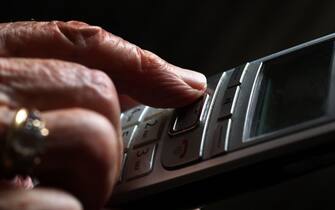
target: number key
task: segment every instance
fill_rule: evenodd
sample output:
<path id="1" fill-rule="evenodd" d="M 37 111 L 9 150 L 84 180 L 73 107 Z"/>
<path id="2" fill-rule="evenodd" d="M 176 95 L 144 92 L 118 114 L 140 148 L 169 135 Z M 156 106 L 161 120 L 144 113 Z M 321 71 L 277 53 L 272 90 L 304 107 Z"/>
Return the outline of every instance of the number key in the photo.
<path id="1" fill-rule="evenodd" d="M 150 173 L 152 169 L 153 165 L 154 155 L 156 144 L 152 144 L 150 145 L 144 146 L 134 150 L 130 151 L 129 157 L 127 161 L 126 172 L 126 178 L 127 180 L 131 179 Z"/>
<path id="2" fill-rule="evenodd" d="M 121 115 L 121 121 L 122 127 L 126 127 L 134 124 L 140 122 L 140 118 L 142 114 L 145 107 L 146 106 L 141 105 L 127 111 Z"/>
<path id="3" fill-rule="evenodd" d="M 158 118 L 154 118 L 150 120 L 143 122 L 139 127 L 139 128 L 136 133 L 134 139 L 134 147 L 136 147 L 158 140 L 160 136 L 161 132 L 162 126 L 164 122 L 163 122 L 165 118 L 164 117 L 160 117 Z"/>

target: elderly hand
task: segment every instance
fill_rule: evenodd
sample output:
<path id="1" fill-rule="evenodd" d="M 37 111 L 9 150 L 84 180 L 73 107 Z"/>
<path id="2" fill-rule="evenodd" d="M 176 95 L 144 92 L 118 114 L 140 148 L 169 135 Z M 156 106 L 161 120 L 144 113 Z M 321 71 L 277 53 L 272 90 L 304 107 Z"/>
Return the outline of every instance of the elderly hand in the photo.
<path id="1" fill-rule="evenodd" d="M 0 140 L 4 139 L 16 110 L 21 107 L 34 108 L 40 110 L 50 132 L 46 140 L 47 144 L 46 152 L 41 156 L 42 162 L 36 169 L 35 173 L 41 184 L 38 188 L 28 190 L 31 180 L 18 177 L 11 181 L 2 181 L 0 185 L 0 209 L 35 209 L 63 210 L 76 209 L 96 210 L 101 208 L 109 197 L 119 174 L 122 155 L 122 139 L 119 119 L 120 107 L 128 107 L 130 100 L 157 107 L 176 107 L 185 105 L 195 100 L 202 95 L 206 87 L 206 78 L 201 74 L 171 65 L 152 53 L 144 50 L 98 27 L 75 21 L 67 22 L 21 22 L 0 24 Z"/>

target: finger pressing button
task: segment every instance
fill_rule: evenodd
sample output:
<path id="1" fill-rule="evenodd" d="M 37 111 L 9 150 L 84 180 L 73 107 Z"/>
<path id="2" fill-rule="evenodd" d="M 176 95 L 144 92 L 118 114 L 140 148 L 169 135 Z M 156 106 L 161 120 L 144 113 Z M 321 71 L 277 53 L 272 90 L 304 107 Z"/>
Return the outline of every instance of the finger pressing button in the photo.
<path id="1" fill-rule="evenodd" d="M 206 97 L 202 98 L 196 102 L 188 106 L 175 110 L 174 118 L 173 119 L 169 133 L 172 135 L 182 133 L 190 130 L 196 127 L 199 122 L 199 120 L 205 100 Z"/>

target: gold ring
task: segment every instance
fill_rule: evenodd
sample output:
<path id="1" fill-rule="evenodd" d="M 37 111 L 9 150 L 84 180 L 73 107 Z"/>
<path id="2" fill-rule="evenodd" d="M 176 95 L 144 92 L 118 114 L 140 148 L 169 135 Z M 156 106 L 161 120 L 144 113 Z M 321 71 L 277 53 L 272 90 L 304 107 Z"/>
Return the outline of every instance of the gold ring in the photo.
<path id="1" fill-rule="evenodd" d="M 2 142 L 1 149 L 1 159 L 2 173 L 6 176 L 11 177 L 15 175 L 33 175 L 33 170 L 41 161 L 41 156 L 45 149 L 45 138 L 49 135 L 49 130 L 45 126 L 45 122 L 41 118 L 40 113 L 36 110 L 29 110 L 25 108 L 20 108 L 16 113 L 13 121 L 7 133 L 5 141 Z"/>

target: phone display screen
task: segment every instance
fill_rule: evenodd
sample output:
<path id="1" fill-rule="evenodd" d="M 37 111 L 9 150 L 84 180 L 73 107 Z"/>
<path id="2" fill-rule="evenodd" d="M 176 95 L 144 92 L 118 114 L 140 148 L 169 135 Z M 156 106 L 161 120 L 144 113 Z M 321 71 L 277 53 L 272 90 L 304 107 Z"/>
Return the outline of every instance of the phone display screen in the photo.
<path id="1" fill-rule="evenodd" d="M 258 82 L 258 93 L 256 106 L 252 122 L 250 137 L 258 136 L 269 133 L 295 125 L 308 121 L 322 117 L 327 110 L 329 88 L 330 86 L 331 69 L 333 45 L 329 44 L 312 48 L 296 52 L 292 55 L 286 55 L 263 63 Z"/>

